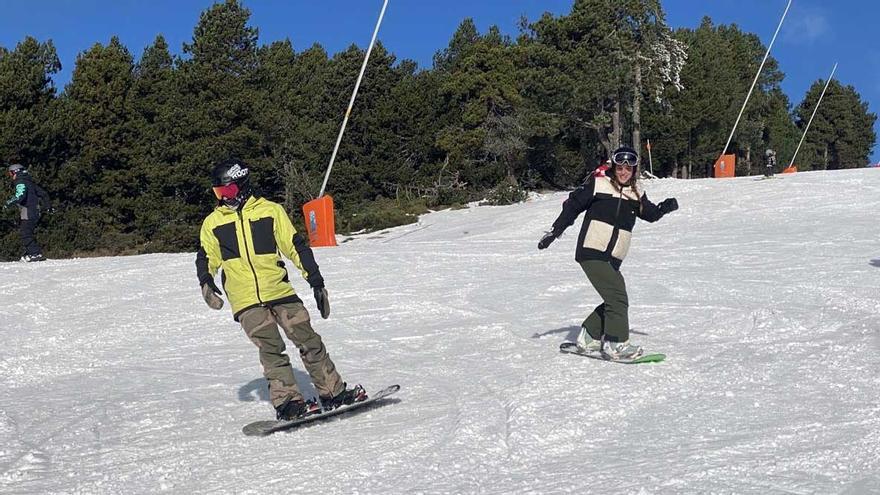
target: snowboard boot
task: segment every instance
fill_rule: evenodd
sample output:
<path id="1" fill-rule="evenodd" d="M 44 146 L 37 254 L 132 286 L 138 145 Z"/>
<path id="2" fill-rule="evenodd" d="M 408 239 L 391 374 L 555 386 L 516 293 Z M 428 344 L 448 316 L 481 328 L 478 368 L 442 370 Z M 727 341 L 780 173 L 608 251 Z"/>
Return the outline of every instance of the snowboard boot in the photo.
<path id="1" fill-rule="evenodd" d="M 576 345 L 580 351 L 592 353 L 595 352 L 600 352 L 601 348 L 601 340 L 593 339 L 587 331 L 585 327 L 582 327 L 576 341 Z"/>
<path id="2" fill-rule="evenodd" d="M 349 405 L 358 402 L 362 402 L 368 398 L 365 391 L 361 385 L 357 385 L 350 389 L 347 388 L 347 384 L 343 383 L 344 387 L 343 391 L 333 397 L 319 397 L 324 411 L 330 411 L 344 405 Z"/>
<path id="3" fill-rule="evenodd" d="M 276 407 L 276 419 L 288 421 L 300 419 L 322 412 L 316 400 L 312 399 L 307 401 L 301 400 L 288 400 Z"/>
<path id="4" fill-rule="evenodd" d="M 631 345 L 628 340 L 621 342 L 613 342 L 605 341 L 601 351 L 605 355 L 612 360 L 623 359 L 635 359 L 641 356 L 644 353 L 642 347 L 632 344 Z"/>

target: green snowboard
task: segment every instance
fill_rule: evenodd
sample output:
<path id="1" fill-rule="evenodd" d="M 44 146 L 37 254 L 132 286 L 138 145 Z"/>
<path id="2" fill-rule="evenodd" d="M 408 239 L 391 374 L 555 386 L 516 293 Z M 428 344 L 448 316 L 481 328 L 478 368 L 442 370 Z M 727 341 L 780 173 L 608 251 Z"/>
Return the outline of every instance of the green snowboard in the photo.
<path id="1" fill-rule="evenodd" d="M 666 355 L 658 353 L 645 354 L 635 359 L 611 359 L 605 354 L 598 352 L 587 352 L 580 350 L 575 342 L 563 342 L 560 346 L 560 351 L 564 353 L 574 354 L 598 360 L 618 363 L 623 364 L 635 364 L 661 362 L 665 360 Z"/>

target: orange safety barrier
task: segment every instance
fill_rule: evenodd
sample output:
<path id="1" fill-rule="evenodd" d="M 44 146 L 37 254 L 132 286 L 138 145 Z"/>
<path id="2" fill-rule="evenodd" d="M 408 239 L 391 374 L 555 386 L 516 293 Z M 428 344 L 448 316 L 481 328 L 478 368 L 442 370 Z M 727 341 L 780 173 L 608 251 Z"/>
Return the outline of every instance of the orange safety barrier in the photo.
<path id="1" fill-rule="evenodd" d="M 722 178 L 735 177 L 735 172 L 736 158 L 735 154 L 728 154 L 726 155 L 721 155 L 715 163 L 714 168 L 714 178 Z"/>
<path id="2" fill-rule="evenodd" d="M 335 237 L 335 225 L 333 201 L 329 194 L 303 204 L 303 213 L 310 243 L 312 247 L 329 247 L 337 245 Z"/>
<path id="3" fill-rule="evenodd" d="M 797 172 L 797 167 L 795 166 L 791 166 L 784 169 L 783 169 L 782 173 L 786 174 L 795 173 Z"/>

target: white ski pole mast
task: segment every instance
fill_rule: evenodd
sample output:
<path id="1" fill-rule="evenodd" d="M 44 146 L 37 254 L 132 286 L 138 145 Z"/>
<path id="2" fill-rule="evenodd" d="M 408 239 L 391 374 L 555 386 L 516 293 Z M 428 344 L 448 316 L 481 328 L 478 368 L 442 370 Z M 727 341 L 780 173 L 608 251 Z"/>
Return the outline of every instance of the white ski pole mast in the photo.
<path id="1" fill-rule="evenodd" d="M 388 4 L 388 0 L 384 0 L 382 8 L 361 68 L 348 106 L 333 150 L 320 192 L 318 197 L 323 197 L 329 177 L 343 136 L 347 123 L 349 119 L 356 96 L 368 63 L 369 58 L 377 37 L 378 32 Z"/>
<path id="2" fill-rule="evenodd" d="M 744 102 L 722 153 L 722 155 L 726 154 L 731 141 L 734 135 L 739 122 L 742 116 L 763 68 L 781 28 L 793 0 L 789 0 L 786 8 L 778 25 L 758 70 Z"/>
<path id="3" fill-rule="evenodd" d="M 789 168 L 792 167 L 803 143 L 806 135 L 822 101 L 830 84 L 838 65 L 836 62 L 831 73 L 817 102 L 810 118 L 805 128 L 801 138 L 788 166 Z"/>

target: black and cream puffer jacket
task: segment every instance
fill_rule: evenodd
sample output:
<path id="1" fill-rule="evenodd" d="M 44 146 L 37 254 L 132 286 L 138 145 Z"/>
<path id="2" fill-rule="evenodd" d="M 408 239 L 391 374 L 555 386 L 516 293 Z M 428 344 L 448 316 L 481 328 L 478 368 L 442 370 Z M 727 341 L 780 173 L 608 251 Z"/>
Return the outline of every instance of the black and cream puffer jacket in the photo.
<path id="1" fill-rule="evenodd" d="M 559 237 L 567 227 L 571 225 L 582 212 L 587 211 L 578 239 L 576 258 L 578 262 L 589 260 L 602 260 L 610 262 L 615 269 L 619 269 L 629 249 L 633 229 L 637 218 L 652 222 L 659 220 L 664 214 L 636 185 L 621 186 L 607 176 L 596 177 L 591 175 L 584 184 L 574 190 L 563 204 L 562 212 L 554 223 L 552 231 L 555 237 Z"/>

